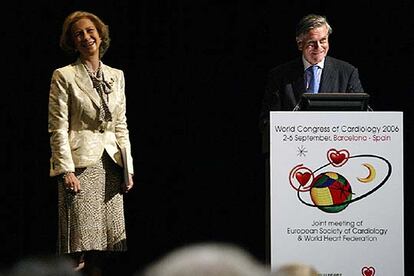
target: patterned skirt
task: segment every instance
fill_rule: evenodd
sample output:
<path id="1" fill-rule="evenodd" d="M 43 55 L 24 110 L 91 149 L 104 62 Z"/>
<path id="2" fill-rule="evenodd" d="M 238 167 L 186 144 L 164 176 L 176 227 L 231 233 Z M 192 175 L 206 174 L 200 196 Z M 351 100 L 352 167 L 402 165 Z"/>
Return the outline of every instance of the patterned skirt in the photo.
<path id="1" fill-rule="evenodd" d="M 66 190 L 62 180 L 58 180 L 58 213 L 59 217 L 57 250 L 59 254 L 79 252 L 93 250 L 122 251 L 126 251 L 126 236 L 123 203 L 123 196 L 121 193 L 121 184 L 123 180 L 122 170 L 105 152 L 98 163 L 90 167 L 76 169 L 75 173 L 80 182 L 81 190 L 78 194 L 74 194 L 70 191 Z"/>

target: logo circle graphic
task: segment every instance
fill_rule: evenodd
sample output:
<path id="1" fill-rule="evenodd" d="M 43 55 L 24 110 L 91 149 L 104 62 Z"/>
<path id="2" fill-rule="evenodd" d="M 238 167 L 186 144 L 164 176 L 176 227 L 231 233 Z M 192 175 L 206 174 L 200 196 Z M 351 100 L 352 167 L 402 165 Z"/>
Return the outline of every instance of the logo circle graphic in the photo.
<path id="1" fill-rule="evenodd" d="M 351 186 L 346 178 L 339 174 L 335 172 L 325 172 L 318 175 L 314 180 L 310 193 L 311 198 L 316 207 L 320 209 L 325 212 L 332 213 L 336 213 L 341 211 L 346 208 L 349 204 L 352 198 L 352 190 Z"/>

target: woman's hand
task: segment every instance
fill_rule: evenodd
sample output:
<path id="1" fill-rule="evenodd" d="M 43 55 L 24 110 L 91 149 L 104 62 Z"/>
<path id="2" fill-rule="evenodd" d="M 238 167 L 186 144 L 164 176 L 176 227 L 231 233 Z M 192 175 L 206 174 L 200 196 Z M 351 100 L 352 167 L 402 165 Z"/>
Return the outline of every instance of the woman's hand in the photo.
<path id="1" fill-rule="evenodd" d="M 63 178 L 65 187 L 72 192 L 77 193 L 81 191 L 80 182 L 76 176 L 73 172 L 68 172 L 70 173 L 65 173 L 65 174 Z"/>
<path id="2" fill-rule="evenodd" d="M 129 174 L 129 178 L 128 185 L 124 180 L 123 184 L 123 188 L 122 186 L 123 193 L 128 193 L 131 188 L 132 190 L 132 188 L 134 184 L 133 179 L 133 175 L 131 174 Z"/>

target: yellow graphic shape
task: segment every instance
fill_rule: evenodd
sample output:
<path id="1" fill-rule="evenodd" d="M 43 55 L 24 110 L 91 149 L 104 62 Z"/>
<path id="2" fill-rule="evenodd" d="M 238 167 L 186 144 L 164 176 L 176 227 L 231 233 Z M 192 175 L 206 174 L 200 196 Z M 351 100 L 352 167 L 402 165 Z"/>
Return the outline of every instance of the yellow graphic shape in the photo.
<path id="1" fill-rule="evenodd" d="M 376 176 L 376 171 L 374 167 L 371 164 L 367 163 L 365 163 L 361 164 L 367 168 L 369 172 L 368 176 L 364 177 L 357 177 L 358 180 L 363 183 L 368 183 L 374 180 Z"/>
<path id="2" fill-rule="evenodd" d="M 332 179 L 337 180 L 338 180 L 338 174 L 334 172 L 326 172 L 325 175 Z"/>
<path id="3" fill-rule="evenodd" d="M 311 193 L 311 197 L 315 204 L 315 205 L 320 206 L 329 206 L 333 204 L 333 202 L 331 194 L 329 188 L 325 187 L 323 188 L 312 188 L 310 192 Z"/>

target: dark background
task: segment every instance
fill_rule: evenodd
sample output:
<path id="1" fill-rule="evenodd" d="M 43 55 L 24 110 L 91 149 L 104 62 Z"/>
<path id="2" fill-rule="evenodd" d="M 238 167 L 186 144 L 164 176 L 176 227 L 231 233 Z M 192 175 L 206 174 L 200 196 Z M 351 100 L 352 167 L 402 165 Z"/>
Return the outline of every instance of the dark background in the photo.
<path id="1" fill-rule="evenodd" d="M 56 241 L 57 205 L 56 185 L 49 177 L 49 137 L 47 131 L 48 91 L 52 71 L 73 61 L 60 50 L 58 42 L 63 20 L 70 12 L 80 9 L 94 12 L 109 25 L 112 41 L 111 46 L 103 59 L 104 63 L 124 70 L 126 79 L 127 113 L 135 162 L 135 189 L 125 197 L 129 251 L 123 259 L 125 276 L 141 268 L 177 246 L 199 241 L 221 241 L 235 243 L 247 249 L 259 259 L 265 262 L 265 200 L 264 161 L 260 151 L 261 138 L 258 129 L 258 119 L 267 71 L 272 67 L 297 56 L 294 34 L 296 22 L 304 15 L 311 12 L 326 15 L 334 30 L 330 40 L 330 55 L 348 61 L 359 68 L 364 89 L 371 95 L 371 105 L 374 110 L 404 111 L 405 153 L 405 172 L 411 167 L 412 136 L 411 123 L 413 92 L 413 4 L 409 1 L 398 0 L 381 4 L 376 1 L 246 1 L 224 0 L 182 1 L 161 0 L 109 1 L 50 1 L 13 1 L 3 10 L 0 30 L 2 50 L 1 135 L 2 152 L 1 157 L 1 264 L 4 269 L 27 255 L 54 254 Z M 412 210 L 407 199 L 405 208 L 406 244 L 412 239 L 410 221 Z M 412 255 L 412 249 L 405 247 L 407 263 Z M 405 185 L 406 199 L 412 191 L 411 185 Z M 406 275 L 413 274 L 413 269 L 407 265 Z"/>

